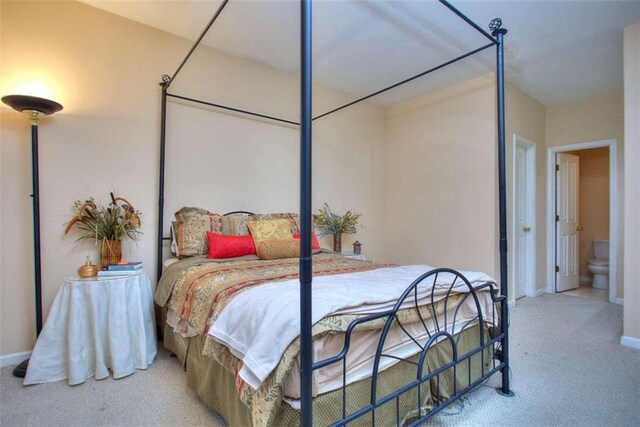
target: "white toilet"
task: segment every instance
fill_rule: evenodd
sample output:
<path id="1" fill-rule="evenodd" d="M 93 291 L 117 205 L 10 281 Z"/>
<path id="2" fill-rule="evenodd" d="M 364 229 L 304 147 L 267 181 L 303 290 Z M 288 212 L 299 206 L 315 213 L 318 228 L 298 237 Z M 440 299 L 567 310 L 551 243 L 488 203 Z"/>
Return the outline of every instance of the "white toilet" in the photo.
<path id="1" fill-rule="evenodd" d="M 590 260 L 588 262 L 588 270 L 593 274 L 592 287 L 596 289 L 609 289 L 609 240 L 593 240 L 593 244 L 594 254 L 596 259 Z"/>

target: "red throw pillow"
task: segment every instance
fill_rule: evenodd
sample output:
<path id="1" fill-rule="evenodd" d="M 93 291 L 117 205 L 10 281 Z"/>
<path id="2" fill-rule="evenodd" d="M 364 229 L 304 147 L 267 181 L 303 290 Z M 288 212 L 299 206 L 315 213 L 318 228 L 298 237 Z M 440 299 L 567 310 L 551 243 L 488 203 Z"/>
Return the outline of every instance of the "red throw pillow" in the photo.
<path id="1" fill-rule="evenodd" d="M 240 257 L 245 255 L 256 254 L 256 249 L 252 235 L 239 235 L 235 236 L 218 234 L 211 232 L 207 232 L 208 252 L 208 258 L 214 259 Z"/>
<path id="2" fill-rule="evenodd" d="M 312 250 L 320 249 L 320 245 L 315 232 L 312 231 L 311 234 L 311 242 Z M 293 238 L 296 239 L 300 239 L 300 234 L 293 234 Z"/>

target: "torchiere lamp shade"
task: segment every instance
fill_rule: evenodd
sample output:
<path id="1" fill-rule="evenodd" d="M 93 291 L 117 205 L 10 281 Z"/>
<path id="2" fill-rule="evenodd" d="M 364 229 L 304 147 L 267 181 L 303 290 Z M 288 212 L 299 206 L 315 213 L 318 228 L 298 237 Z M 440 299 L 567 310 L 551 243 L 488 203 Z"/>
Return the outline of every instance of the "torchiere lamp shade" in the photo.
<path id="1" fill-rule="evenodd" d="M 42 98 L 24 95 L 9 95 L 1 98 L 2 102 L 10 106 L 15 110 L 20 112 L 29 111 L 36 111 L 46 115 L 49 115 L 57 112 L 63 109 L 63 106 L 57 102 Z"/>

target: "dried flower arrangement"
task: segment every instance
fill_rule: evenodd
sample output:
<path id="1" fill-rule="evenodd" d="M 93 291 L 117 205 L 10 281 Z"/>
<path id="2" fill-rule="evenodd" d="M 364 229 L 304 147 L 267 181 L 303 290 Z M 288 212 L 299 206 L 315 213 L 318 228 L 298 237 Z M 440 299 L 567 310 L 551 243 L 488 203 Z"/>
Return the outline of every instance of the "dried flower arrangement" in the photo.
<path id="1" fill-rule="evenodd" d="M 320 231 L 319 236 L 321 237 L 330 234 L 334 235 L 334 252 L 341 252 L 341 234 L 353 234 L 357 232 L 358 221 L 361 216 L 361 214 L 349 210 L 343 215 L 338 215 L 332 212 L 327 203 L 325 203 L 317 215 L 314 216 L 316 226 Z"/>
<path id="2" fill-rule="evenodd" d="M 121 197 L 117 197 L 110 193 L 111 201 L 108 206 L 98 206 L 92 197 L 83 202 L 78 200 L 73 203 L 76 214 L 67 224 L 64 232 L 65 236 L 72 229 L 76 229 L 79 233 L 78 241 L 94 240 L 102 242 L 102 265 L 120 262 L 121 252 L 120 242 L 125 238 L 136 240 L 142 236 L 140 216 L 141 212 L 135 209 L 130 202 Z"/>

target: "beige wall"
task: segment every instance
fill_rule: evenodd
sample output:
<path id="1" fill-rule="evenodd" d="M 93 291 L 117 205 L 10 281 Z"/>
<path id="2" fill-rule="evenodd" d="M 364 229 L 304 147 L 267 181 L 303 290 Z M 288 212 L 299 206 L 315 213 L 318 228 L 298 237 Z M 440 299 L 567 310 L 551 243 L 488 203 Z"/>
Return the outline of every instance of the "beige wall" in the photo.
<path id="1" fill-rule="evenodd" d="M 548 147 L 559 146 L 592 141 L 611 139 L 617 139 L 617 160 L 618 164 L 617 185 L 617 194 L 624 194 L 624 129 L 623 94 L 619 91 L 612 92 L 566 103 L 546 107 L 546 121 L 545 140 Z M 618 298 L 623 297 L 624 241 L 623 237 L 624 202 L 623 197 L 618 197 L 616 205 L 618 238 L 617 252 L 618 268 L 616 277 Z"/>
<path id="2" fill-rule="evenodd" d="M 91 195 L 103 201 L 110 190 L 122 194 L 143 212 L 143 238 L 137 243 L 125 243 L 125 257 L 144 261 L 148 271 L 154 273 L 160 95 L 158 83 L 162 74 L 172 72 L 192 43 L 188 41 L 77 2 L 2 2 L 1 94 L 9 94 L 24 82 L 39 81 L 50 85 L 53 98 L 64 105 L 63 112 L 41 120 L 40 133 L 43 302 L 45 316 L 64 277 L 73 275 L 87 253 L 97 260 L 98 249 L 91 245 L 77 246 L 71 238 L 61 235 L 71 213 L 73 200 Z M 260 212 L 290 210 L 297 211 L 298 189 L 299 140 L 296 130 L 173 103 L 170 107 L 167 177 L 167 218 L 182 204 L 203 206 L 216 211 L 247 209 Z M 384 199 L 384 108 L 363 104 L 334 117 L 320 120 L 314 126 L 314 208 L 326 200 L 337 212 L 352 208 L 362 213 L 363 228 L 357 235 L 344 238 L 347 246 L 355 237 L 363 243 L 363 250 L 370 259 L 383 259 Z M 31 349 L 35 338 L 31 206 L 29 197 L 31 182 L 29 120 L 3 105 L 0 109 L 1 135 L 2 251 L 0 317 L 0 355 Z M 216 96 L 213 100 L 276 115 L 296 118 L 298 109 L 299 78 L 223 54 L 199 48 L 192 64 L 185 68 L 172 90 L 200 97 Z M 345 96 L 315 87 L 315 111 L 341 104 Z"/>
<path id="3" fill-rule="evenodd" d="M 46 313 L 64 277 L 73 274 L 87 252 L 97 257 L 95 246 L 78 247 L 61 233 L 75 199 L 93 195 L 99 198 L 114 190 L 124 195 L 143 211 L 144 237 L 138 244 L 126 244 L 127 256 L 144 261 L 150 272 L 154 271 L 160 92 L 157 83 L 163 73 L 172 73 L 191 43 L 179 38 L 76 2 L 2 2 L 0 8 L 2 95 L 26 81 L 44 81 L 53 91 L 52 97 L 66 106 L 62 113 L 41 120 L 41 182 L 44 308 Z M 487 75 L 387 109 L 364 104 L 314 123 L 314 208 L 327 200 L 336 211 L 355 209 L 363 214 L 363 229 L 356 235 L 343 238 L 346 249 L 357 237 L 369 259 L 407 263 L 419 262 L 485 271 L 496 276 L 498 271 L 496 166 L 495 77 Z M 198 205 L 217 211 L 244 209 L 257 211 L 298 210 L 298 137 L 295 129 L 173 103 L 169 106 L 166 220 L 182 205 Z M 0 355 L 30 349 L 34 340 L 30 159 L 28 120 L 4 106 L 0 108 L 1 212 Z M 622 157 L 622 95 L 618 92 L 545 108 L 513 85 L 507 84 L 507 171 L 511 175 L 511 154 L 514 133 L 536 143 L 537 257 L 537 285 L 542 290 L 545 282 L 545 146 L 617 137 Z M 298 78 L 222 53 L 200 48 L 171 90 L 295 120 L 298 109 Z M 320 112 L 345 100 L 343 95 L 318 87 L 314 89 L 314 108 Z M 640 335 L 633 327 L 639 322 L 625 309 L 625 333 Z M 637 118 L 638 96 L 626 102 L 628 113 Z M 637 90 L 637 80 L 626 78 L 626 84 Z M 640 272 L 625 270 L 626 277 L 640 277 Z M 625 57 L 638 61 L 637 49 Z"/>
<path id="4" fill-rule="evenodd" d="M 174 212 L 182 206 L 196 204 L 218 212 L 244 210 L 266 212 L 299 211 L 299 134 L 298 127 L 251 119 L 231 114 L 212 114 L 208 109 L 173 101 L 168 107 L 167 155 L 170 162 L 166 169 L 166 183 L 165 222 L 170 221 Z M 315 209 L 327 201 L 336 213 L 352 209 L 363 214 L 362 227 L 356 235 L 343 235 L 343 247 L 346 252 L 354 240 L 359 240 L 367 257 L 376 261 L 384 258 L 383 232 L 384 180 L 384 109 L 366 103 L 314 122 L 313 203 Z M 222 53 L 205 50 L 206 55 L 198 50 L 169 91 L 192 96 L 296 121 L 299 98 L 299 79 Z M 349 101 L 346 96 L 315 86 L 314 91 L 314 111 L 325 111 Z M 324 238 L 324 246 L 331 247 L 332 241 L 328 236 Z M 207 82 L 202 85 L 185 86 L 185 82 Z M 212 60 L 216 66 L 207 65 Z"/>
<path id="5" fill-rule="evenodd" d="M 625 245 L 624 264 L 624 315 L 623 336 L 628 339 L 627 344 L 640 348 L 640 286 L 640 191 L 637 186 L 640 181 L 640 33 L 640 22 L 626 28 L 624 32 L 624 94 L 625 139 L 626 143 L 625 152 L 625 179 L 629 184 L 624 192 L 625 198 L 624 241 Z"/>
<path id="6" fill-rule="evenodd" d="M 389 108 L 387 126 L 387 254 L 389 259 L 402 263 L 428 262 L 437 266 L 447 265 L 467 269 L 483 270 L 497 277 L 499 273 L 499 257 L 497 235 L 497 165 L 495 119 L 495 76 L 487 75 Z M 544 288 L 546 253 L 544 149 L 545 137 L 545 109 L 541 104 L 512 84 L 506 84 L 507 201 L 512 201 L 513 151 L 514 133 L 536 144 L 536 269 L 536 283 L 539 290 Z M 512 241 L 512 208 L 508 205 L 508 240 Z M 513 295 L 513 261 L 509 261 L 510 295 Z"/>
<path id="7" fill-rule="evenodd" d="M 567 153 L 579 156 L 579 224 L 584 228 L 579 234 L 579 277 L 591 280 L 592 276 L 587 267 L 588 261 L 595 258 L 593 247 L 593 240 L 609 240 L 609 150 L 605 147 L 592 149 L 574 151 Z"/>
<path id="8" fill-rule="evenodd" d="M 0 309 L 2 308 L 1 301 L 4 301 L 6 294 L 3 289 L 2 283 L 3 267 L 4 252 L 3 248 L 4 244 L 3 232 L 2 228 L 3 220 L 3 210 L 5 193 L 3 189 L 4 176 L 3 175 L 3 140 L 2 129 L 0 129 Z M 2 332 L 5 328 L 5 323 L 2 315 L 0 313 L 0 355 L 4 354 L 1 347 Z M 2 40 L 3 29 L 2 8 L 0 5 L 0 46 L 2 46 L 3 38 Z M 2 56 L 0 53 L 0 70 L 2 70 L 3 62 Z M 4 75 L 0 74 L 0 87 L 4 79 Z M 0 125 L 4 126 L 1 120 Z"/>
<path id="9" fill-rule="evenodd" d="M 624 137 L 623 91 L 614 91 L 565 103 L 546 106 L 546 145 L 550 147 L 589 141 L 617 138 L 621 147 Z"/>
<path id="10" fill-rule="evenodd" d="M 389 108 L 387 123 L 387 251 L 389 259 L 402 263 L 428 263 L 434 266 L 446 266 L 484 271 L 496 275 L 496 211 L 495 100 L 495 79 L 493 75 L 487 75 Z"/>
<path id="11" fill-rule="evenodd" d="M 490 74 L 389 108 L 387 126 L 387 241 L 388 257 L 393 261 L 403 263 L 428 262 L 435 266 L 452 266 L 465 269 L 478 269 L 499 276 L 499 257 L 497 235 L 497 162 L 495 116 L 495 76 Z M 544 169 L 545 111 L 542 105 L 509 82 L 506 86 L 506 126 L 508 201 L 512 201 L 513 151 L 513 138 L 516 134 L 536 144 L 536 250 L 536 282 L 539 288 L 544 288 L 546 250 L 545 246 L 544 201 Z M 512 235 L 512 210 L 509 204 L 508 211 L 509 242 Z M 513 262 L 509 262 L 509 277 L 513 277 Z"/>
<path id="12" fill-rule="evenodd" d="M 536 161 L 535 170 L 535 203 L 536 207 L 535 218 L 535 225 L 531 231 L 535 233 L 536 255 L 535 278 L 536 292 L 542 292 L 546 282 L 546 234 L 545 211 L 546 202 L 545 193 L 545 111 L 544 106 L 514 85 L 507 83 L 505 92 L 506 114 L 507 197 L 508 203 L 508 242 L 510 243 L 509 252 L 512 256 L 509 259 L 509 283 L 514 286 L 513 229 L 513 206 L 512 202 L 514 198 L 513 181 L 513 167 L 514 139 L 515 135 L 535 144 L 535 157 Z M 509 295 L 514 295 L 513 286 Z"/>

